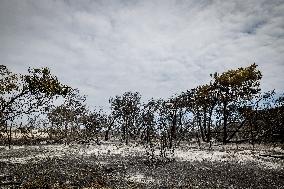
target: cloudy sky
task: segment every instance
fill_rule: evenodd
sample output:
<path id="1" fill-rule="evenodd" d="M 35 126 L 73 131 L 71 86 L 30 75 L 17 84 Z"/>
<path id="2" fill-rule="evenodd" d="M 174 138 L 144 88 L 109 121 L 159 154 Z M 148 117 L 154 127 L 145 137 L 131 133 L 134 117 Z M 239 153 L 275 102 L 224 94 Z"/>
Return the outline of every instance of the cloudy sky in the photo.
<path id="1" fill-rule="evenodd" d="M 206 82 L 210 80 L 209 74 L 248 65 L 255 62 L 263 73 L 262 86 L 263 90 L 277 89 L 280 93 L 284 91 L 284 0 L 246 0 L 242 1 L 184 0 L 136 0 L 79 0 L 0 0 L 0 57 L 1 63 L 9 67 L 12 71 L 25 73 L 29 67 L 50 67 L 52 71 L 62 82 L 78 88 L 88 96 L 89 105 L 108 108 L 108 98 L 126 91 L 139 91 L 146 99 L 152 97 L 167 97 Z"/>

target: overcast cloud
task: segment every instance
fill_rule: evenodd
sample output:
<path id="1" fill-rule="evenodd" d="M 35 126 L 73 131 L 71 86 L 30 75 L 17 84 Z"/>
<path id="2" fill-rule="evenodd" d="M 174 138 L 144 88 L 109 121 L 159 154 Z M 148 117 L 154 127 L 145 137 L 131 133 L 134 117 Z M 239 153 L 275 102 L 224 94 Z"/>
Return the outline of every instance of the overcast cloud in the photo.
<path id="1" fill-rule="evenodd" d="M 284 92 L 284 0 L 211 1 L 202 0 L 198 1 L 166 0 L 155 1 L 151 0 L 129 0 L 113 1 L 103 0 L 99 1 L 91 0 L 70 1 L 50 0 L 0 0 L 0 56 L 1 64 L 7 65 L 12 71 L 24 73 L 30 67 L 50 67 L 52 71 L 63 82 L 79 89 L 88 96 L 88 101 L 91 106 L 108 107 L 108 98 L 126 91 L 139 91 L 146 99 L 152 97 L 168 97 L 174 94 L 207 82 L 210 80 L 209 74 L 252 64 L 254 62 L 259 65 L 259 69 L 263 72 L 262 87 L 265 91 L 275 89 L 279 92 Z"/>

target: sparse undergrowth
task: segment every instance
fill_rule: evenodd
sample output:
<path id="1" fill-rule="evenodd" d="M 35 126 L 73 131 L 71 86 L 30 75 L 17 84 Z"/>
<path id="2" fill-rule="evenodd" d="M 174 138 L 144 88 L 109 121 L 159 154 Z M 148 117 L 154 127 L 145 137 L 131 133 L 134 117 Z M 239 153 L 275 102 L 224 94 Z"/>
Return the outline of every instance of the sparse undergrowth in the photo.
<path id="1" fill-rule="evenodd" d="M 57 157 L 55 158 L 47 158 L 37 162 L 30 161 L 24 164 L 11 164 L 2 162 L 1 165 L 2 174 L 7 174 L 6 178 L 2 178 L 2 183 L 11 184 L 15 183 L 16 187 L 27 188 L 79 188 L 96 185 L 97 186 L 106 186 L 102 176 L 101 172 L 99 168 L 95 163 L 91 162 L 75 157 Z"/>
<path id="2" fill-rule="evenodd" d="M 114 146 L 108 145 L 71 146 L 64 148 L 56 146 L 59 149 L 69 150 L 69 153 L 60 153 L 49 146 L 41 148 L 28 147 L 24 148 L 16 148 L 12 150 L 2 150 L 0 157 L 0 182 L 2 188 L 24 188 L 28 189 L 35 188 L 128 188 L 280 188 L 284 186 L 284 171 L 283 166 L 270 168 L 263 166 L 258 162 L 273 163 L 276 159 L 268 157 L 259 157 L 254 154 L 244 150 L 235 151 L 226 149 L 222 152 L 214 150 L 210 151 L 191 147 L 184 155 L 176 154 L 175 158 L 161 158 L 156 156 L 152 159 L 144 153 L 136 149 L 136 147 Z M 29 156 L 33 153 L 35 158 L 30 158 L 25 161 L 13 162 L 11 156 L 22 157 Z M 249 157 L 249 161 L 238 161 L 237 157 L 243 154 Z M 201 158 L 202 154 L 219 157 L 215 159 Z M 189 157 L 185 159 L 176 158 L 185 155 L 197 157 Z M 277 159 L 279 165 L 283 165 L 283 159 Z M 39 155 L 44 152 L 47 155 L 39 158 Z M 176 153 L 181 153 L 181 150 L 177 150 Z M 7 162 L 2 160 L 8 157 Z"/>

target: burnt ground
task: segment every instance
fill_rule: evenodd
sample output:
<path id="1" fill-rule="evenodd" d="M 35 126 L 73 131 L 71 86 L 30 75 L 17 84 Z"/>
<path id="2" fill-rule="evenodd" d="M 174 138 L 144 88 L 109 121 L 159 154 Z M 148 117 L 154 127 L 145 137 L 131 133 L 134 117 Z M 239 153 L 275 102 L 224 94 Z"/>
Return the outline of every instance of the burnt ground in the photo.
<path id="1" fill-rule="evenodd" d="M 170 188 L 284 188 L 284 168 L 271 169 L 263 167 L 255 162 L 249 162 L 243 163 L 231 161 L 180 161 L 173 159 L 164 159 L 158 158 L 154 159 L 150 159 L 143 155 L 133 156 L 122 156 L 118 154 L 93 155 L 85 156 L 65 154 L 66 155 L 55 157 L 34 158 L 29 160 L 24 163 L 5 161 L 0 161 L 0 188 L 158 188 L 163 189 Z M 21 152 L 28 154 L 35 153 L 35 149 L 31 150 L 22 150 Z M 9 155 L 0 151 L 0 158 L 8 157 Z M 16 151 L 11 151 L 11 156 L 20 156 L 21 153 L 16 153 Z M 42 153 L 42 149 L 37 152 Z"/>

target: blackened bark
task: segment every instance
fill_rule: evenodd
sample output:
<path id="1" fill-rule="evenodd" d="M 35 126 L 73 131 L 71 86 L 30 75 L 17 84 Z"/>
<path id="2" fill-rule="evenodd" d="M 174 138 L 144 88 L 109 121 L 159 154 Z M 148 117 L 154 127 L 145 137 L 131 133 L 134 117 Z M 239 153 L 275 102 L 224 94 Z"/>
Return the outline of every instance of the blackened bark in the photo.
<path id="1" fill-rule="evenodd" d="M 203 130 L 202 123 L 200 114 L 199 110 L 197 113 L 198 125 L 200 132 L 202 140 L 203 141 L 205 141 L 204 128 Z"/>
<path id="2" fill-rule="evenodd" d="M 227 102 L 224 102 L 223 111 L 223 120 L 224 118 L 223 123 L 223 144 L 226 144 L 227 142 L 227 127 L 228 117 L 227 106 Z"/>

